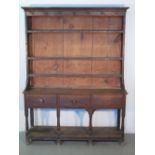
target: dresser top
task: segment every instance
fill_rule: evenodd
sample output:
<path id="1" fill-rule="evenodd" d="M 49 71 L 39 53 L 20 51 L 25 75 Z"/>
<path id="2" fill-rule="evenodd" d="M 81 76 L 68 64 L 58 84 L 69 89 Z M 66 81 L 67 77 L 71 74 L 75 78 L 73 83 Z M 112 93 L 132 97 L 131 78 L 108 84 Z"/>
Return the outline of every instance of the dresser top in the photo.
<path id="1" fill-rule="evenodd" d="M 91 9 L 91 10 L 95 9 L 93 10 L 98 9 L 112 9 L 123 10 L 121 9 L 126 10 L 130 7 L 122 6 L 86 6 L 88 7 L 84 6 L 79 7 L 79 6 L 77 7 L 73 6 L 74 7 L 71 6 L 69 7 L 67 6 L 68 7 L 64 6 L 60 7 L 62 6 L 57 7 L 53 6 L 41 6 L 43 7 L 39 6 L 26 6 L 22 7 L 23 9 L 28 10 L 33 10 L 44 9 L 42 10 L 53 9 L 51 10 L 56 9 Z"/>
<path id="2" fill-rule="evenodd" d="M 26 16 L 67 16 L 65 15 L 74 16 L 89 16 L 87 15 L 94 16 L 124 16 L 128 7 L 115 7 L 110 6 L 102 7 L 104 6 L 97 7 L 93 6 L 95 7 L 41 7 L 37 6 L 39 7 L 34 6 L 36 7 L 30 6 L 32 7 L 22 7 L 25 11 L 26 12 Z"/>
<path id="3" fill-rule="evenodd" d="M 28 89 L 23 92 L 26 95 L 46 95 L 57 94 L 66 95 L 70 94 L 74 95 L 72 94 L 76 95 L 78 94 L 82 95 L 95 94 L 99 95 L 100 93 L 100 95 L 107 94 L 127 94 L 126 90 L 122 89 L 75 89 L 67 88 L 69 89 L 65 88 L 30 88 L 32 89 Z"/>

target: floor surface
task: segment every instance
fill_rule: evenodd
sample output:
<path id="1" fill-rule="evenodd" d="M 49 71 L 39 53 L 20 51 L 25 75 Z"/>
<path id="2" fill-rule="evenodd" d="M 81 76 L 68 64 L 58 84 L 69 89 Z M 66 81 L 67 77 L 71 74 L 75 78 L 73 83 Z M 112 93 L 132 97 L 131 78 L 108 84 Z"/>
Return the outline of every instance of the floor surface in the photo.
<path id="1" fill-rule="evenodd" d="M 134 134 L 127 134 L 125 137 L 125 141 L 121 143 L 119 142 L 100 142 L 94 144 L 96 145 L 89 144 L 85 142 L 64 142 L 62 145 L 58 144 L 57 145 L 53 142 L 33 142 L 32 144 L 28 145 L 25 144 L 25 134 L 24 132 L 20 132 L 19 135 L 19 155 L 135 155 L 135 138 Z"/>

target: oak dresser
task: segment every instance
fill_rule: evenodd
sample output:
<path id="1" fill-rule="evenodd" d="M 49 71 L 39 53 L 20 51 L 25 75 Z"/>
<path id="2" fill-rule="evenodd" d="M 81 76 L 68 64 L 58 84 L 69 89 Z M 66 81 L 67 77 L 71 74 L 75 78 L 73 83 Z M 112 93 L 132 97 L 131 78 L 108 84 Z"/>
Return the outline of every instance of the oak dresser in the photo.
<path id="1" fill-rule="evenodd" d="M 34 8 L 24 7 L 26 24 L 27 65 L 27 76 L 26 89 L 24 90 L 25 108 L 26 136 L 27 143 L 39 140 L 44 141 L 49 140 L 57 142 L 61 142 L 69 140 L 94 142 L 97 141 L 122 141 L 124 138 L 124 125 L 126 98 L 126 92 L 124 84 L 124 56 L 125 34 L 125 18 L 127 7 L 112 7 L 90 8 Z M 61 109 L 85 109 L 89 115 L 89 121 L 87 127 L 67 126 L 61 126 Z M 97 109 L 113 109 L 117 110 L 117 123 L 115 127 L 95 127 L 92 122 L 93 114 Z M 34 110 L 39 108 L 50 108 L 56 109 L 57 125 L 55 126 L 39 126 L 34 123 Z"/>

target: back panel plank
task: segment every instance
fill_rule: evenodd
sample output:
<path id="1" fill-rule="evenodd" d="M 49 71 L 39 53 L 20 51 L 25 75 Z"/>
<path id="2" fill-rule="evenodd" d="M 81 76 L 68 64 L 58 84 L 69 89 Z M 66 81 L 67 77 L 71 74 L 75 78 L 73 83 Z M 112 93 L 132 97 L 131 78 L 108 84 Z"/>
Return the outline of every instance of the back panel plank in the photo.
<path id="1" fill-rule="evenodd" d="M 121 87 L 120 82 L 120 78 L 110 77 L 112 78 L 93 78 L 92 81 L 92 88 L 97 89 L 97 88 L 100 89 L 104 89 L 102 88 L 107 89 L 119 89 Z"/>
<path id="2" fill-rule="evenodd" d="M 32 31 L 34 29 L 40 29 L 44 30 L 49 29 L 63 29 L 63 17 L 54 17 L 40 16 L 41 17 L 32 16 L 32 29 L 31 27 Z"/>
<path id="3" fill-rule="evenodd" d="M 32 63 L 31 73 L 51 73 L 49 72 L 54 73 L 62 73 L 63 71 L 63 60 L 36 60 L 38 61 L 34 61 L 30 62 Z"/>
<path id="4" fill-rule="evenodd" d="M 122 30 L 123 27 L 121 26 L 123 25 L 122 22 L 123 21 L 121 16 L 116 17 L 112 16 L 106 17 L 106 16 L 104 17 L 93 17 L 93 29 L 97 29 L 110 30 Z"/>
<path id="5" fill-rule="evenodd" d="M 95 73 L 116 73 L 120 74 L 121 72 L 121 61 L 92 61 L 92 72 Z"/>
<path id="6" fill-rule="evenodd" d="M 29 29 L 34 30 L 39 29 L 44 30 L 48 30 L 57 29 L 55 30 L 62 29 L 67 29 L 71 30 L 78 29 L 89 29 L 109 30 L 122 30 L 123 28 L 123 21 L 121 16 L 115 16 L 117 17 L 112 16 L 106 17 L 106 16 L 101 17 L 97 16 L 99 17 L 84 16 L 86 17 L 78 16 L 68 16 L 64 17 L 58 16 L 53 17 L 41 16 L 31 16 L 33 17 L 29 17 Z"/>
<path id="7" fill-rule="evenodd" d="M 70 60 L 68 61 L 64 61 L 64 73 L 91 73 L 91 61 L 82 61 L 76 60 L 72 61 L 74 60 Z"/>
<path id="8" fill-rule="evenodd" d="M 64 87 L 69 88 L 91 88 L 92 79 L 88 77 L 84 78 L 69 77 L 65 78 L 64 79 Z"/>
<path id="9" fill-rule="evenodd" d="M 121 34 L 117 33 L 93 33 L 93 56 L 100 57 L 100 56 L 103 57 L 120 57 L 121 55 Z"/>
<path id="10" fill-rule="evenodd" d="M 64 33 L 64 56 L 68 57 L 71 56 L 75 56 L 79 57 L 77 56 L 86 57 L 91 56 L 92 44 L 92 34 L 90 33 L 79 33 L 75 32 L 77 33 Z"/>
<path id="11" fill-rule="evenodd" d="M 120 74 L 121 72 L 121 61 L 111 61 L 113 60 L 106 61 L 108 60 L 102 61 L 98 61 L 92 60 L 94 61 L 86 60 L 33 60 L 32 62 L 31 60 L 31 65 L 30 72 L 33 73 L 90 73 L 88 74 L 95 73 L 93 74 L 98 73 L 96 74 L 103 73 L 107 74 L 110 73 L 116 73 Z"/>
<path id="12" fill-rule="evenodd" d="M 32 78 L 31 79 L 31 86 L 35 88 L 90 88 L 92 80 L 91 78 L 82 78 L 68 77 L 64 78 L 58 77 L 34 77 Z"/>
<path id="13" fill-rule="evenodd" d="M 92 17 L 86 17 L 88 16 L 84 17 L 80 17 L 76 16 L 78 17 L 72 16 L 67 16 L 69 17 L 64 17 L 64 29 L 71 29 L 69 30 L 74 29 L 92 29 Z"/>
<path id="14" fill-rule="evenodd" d="M 32 46 L 31 53 L 28 55 L 33 56 L 61 56 L 59 57 L 63 56 L 63 34 L 61 33 L 34 33 L 36 34 L 32 34 L 32 43 L 31 48 Z"/>
<path id="15" fill-rule="evenodd" d="M 31 80 L 31 87 L 38 88 L 59 88 L 63 87 L 63 82 L 64 84 L 63 79 L 64 78 L 58 77 L 33 77 L 29 80 Z"/>
<path id="16" fill-rule="evenodd" d="M 107 78 L 93 78 L 85 77 L 87 78 L 73 77 L 39 77 L 33 77 L 29 80 L 31 80 L 31 87 L 38 88 L 78 88 L 95 89 L 120 89 L 120 78 L 113 78 L 115 77 Z"/>

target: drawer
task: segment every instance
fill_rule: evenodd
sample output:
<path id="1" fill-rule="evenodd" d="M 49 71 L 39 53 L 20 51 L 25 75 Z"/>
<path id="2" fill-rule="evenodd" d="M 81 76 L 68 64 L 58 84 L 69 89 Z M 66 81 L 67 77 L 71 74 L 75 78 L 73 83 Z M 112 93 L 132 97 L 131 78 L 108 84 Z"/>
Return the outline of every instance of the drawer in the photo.
<path id="1" fill-rule="evenodd" d="M 122 107 L 124 103 L 124 99 L 123 95 L 94 95 L 92 98 L 92 107 L 97 108 L 120 108 Z"/>
<path id="2" fill-rule="evenodd" d="M 54 96 L 26 96 L 25 99 L 26 102 L 25 102 L 28 107 L 43 107 L 41 108 L 46 107 L 44 108 L 49 107 L 56 107 L 56 96 L 52 95 Z"/>
<path id="3" fill-rule="evenodd" d="M 67 95 L 63 95 L 65 96 L 61 96 L 60 99 L 60 106 L 63 108 L 87 108 L 90 102 L 90 100 L 89 96 L 77 96 Z"/>

